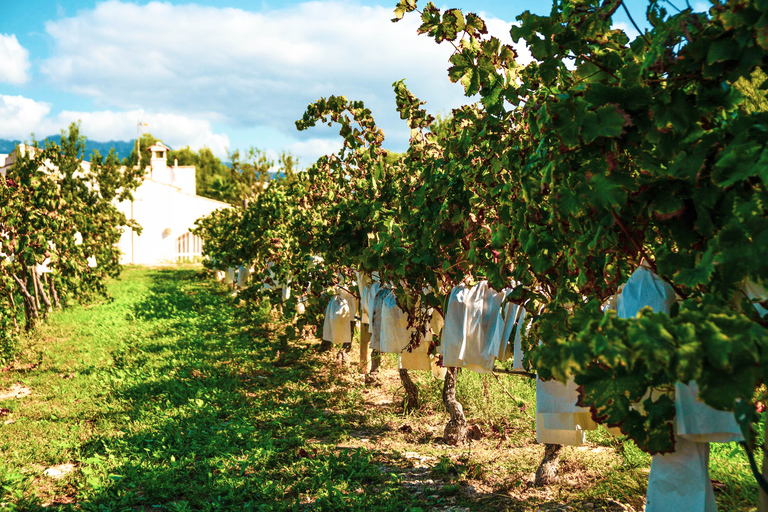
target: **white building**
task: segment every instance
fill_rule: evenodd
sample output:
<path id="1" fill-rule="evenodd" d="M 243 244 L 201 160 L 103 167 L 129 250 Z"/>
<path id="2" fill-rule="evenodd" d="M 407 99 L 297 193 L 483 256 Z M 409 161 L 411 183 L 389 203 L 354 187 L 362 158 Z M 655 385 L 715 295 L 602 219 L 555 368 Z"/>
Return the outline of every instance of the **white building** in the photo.
<path id="1" fill-rule="evenodd" d="M 188 232 L 197 219 L 217 209 L 231 207 L 227 203 L 196 195 L 195 166 L 167 166 L 167 153 L 169 149 L 159 141 L 147 149 L 150 153 L 150 164 L 144 177 L 144 182 L 133 194 L 134 200 L 118 204 L 118 208 L 130 219 L 135 219 L 142 228 L 141 236 L 129 228 L 124 232 L 119 244 L 123 257 L 122 263 L 151 264 L 176 261 L 201 255 L 202 244 L 200 239 Z"/>
<path id="2" fill-rule="evenodd" d="M 142 228 L 141 235 L 126 227 L 118 245 L 123 254 L 121 264 L 156 264 L 194 258 L 201 255 L 202 245 L 201 240 L 189 232 L 197 219 L 217 209 L 231 207 L 227 203 L 196 195 L 195 166 L 167 166 L 167 153 L 169 149 L 159 141 L 148 149 L 150 156 L 150 164 L 143 178 L 143 182 L 133 193 L 134 200 L 117 204 L 117 208 L 125 214 L 126 218 L 136 220 Z M 15 153 L 8 155 L 0 153 L 0 173 L 4 176 L 15 161 Z M 86 168 L 91 164 L 83 162 L 82 167 Z M 26 147 L 21 144 L 20 151 L 25 151 Z"/>

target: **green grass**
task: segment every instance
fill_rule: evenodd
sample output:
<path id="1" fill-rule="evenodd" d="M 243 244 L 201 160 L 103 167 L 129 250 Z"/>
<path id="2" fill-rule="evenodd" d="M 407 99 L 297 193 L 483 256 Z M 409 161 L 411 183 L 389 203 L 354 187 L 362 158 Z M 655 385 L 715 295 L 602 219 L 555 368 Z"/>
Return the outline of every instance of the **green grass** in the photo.
<path id="1" fill-rule="evenodd" d="M 535 443 L 535 390 L 529 378 L 461 373 L 457 395 L 481 438 L 458 448 L 443 445 L 441 435 L 447 418 L 440 402 L 440 382 L 414 371 L 423 404 L 415 413 L 404 416 L 395 356 L 385 356 L 383 387 L 367 388 L 354 367 L 337 367 L 334 354 L 317 355 L 314 340 L 285 341 L 284 324 L 267 307 L 247 308 L 248 326 L 240 323 L 245 309 L 235 306 L 227 291 L 200 275 L 197 267 L 184 266 L 165 269 L 131 268 L 108 286 L 115 300 L 58 312 L 26 343 L 21 359 L 0 375 L 0 393 L 14 385 L 30 389 L 31 395 L 0 401 L 0 407 L 11 410 L 0 421 L 0 510 L 72 509 L 81 510 L 354 510 L 429 511 L 455 506 L 476 510 L 530 510 L 549 503 L 593 504 L 595 511 L 607 506 L 609 498 L 641 508 L 650 459 L 627 440 L 615 438 L 603 430 L 590 432 L 586 446 L 563 451 L 564 483 L 543 490 L 530 483 L 543 449 Z M 726 486 L 717 492 L 720 511 L 753 509 L 756 491 L 743 454 L 731 445 L 713 445 L 711 476 Z M 64 464 L 74 464 L 74 470 L 59 480 L 44 475 L 45 469 Z"/>

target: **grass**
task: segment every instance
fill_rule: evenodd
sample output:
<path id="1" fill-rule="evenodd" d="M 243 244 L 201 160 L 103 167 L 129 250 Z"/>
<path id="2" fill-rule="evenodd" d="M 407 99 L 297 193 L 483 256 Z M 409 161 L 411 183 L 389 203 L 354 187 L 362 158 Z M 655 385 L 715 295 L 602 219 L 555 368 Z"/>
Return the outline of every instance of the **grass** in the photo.
<path id="1" fill-rule="evenodd" d="M 28 395 L 0 400 L 0 453 L 0 510 L 74 509 L 79 510 L 383 510 L 400 511 L 457 510 L 561 510 L 564 503 L 575 509 L 618 510 L 616 501 L 641 511 L 650 460 L 631 443 L 600 430 L 589 433 L 587 445 L 563 450 L 563 483 L 543 489 L 531 485 L 543 448 L 535 443 L 535 390 L 532 382 L 524 377 L 459 374 L 458 394 L 477 439 L 459 448 L 447 447 L 441 439 L 447 417 L 440 402 L 440 382 L 414 371 L 423 404 L 421 409 L 405 416 L 395 356 L 385 356 L 382 387 L 366 387 L 355 366 L 338 367 L 333 354 L 317 355 L 315 339 L 285 341 L 284 324 L 268 307 L 248 309 L 249 321 L 246 326 L 226 290 L 200 276 L 198 267 L 183 266 L 164 269 L 131 268 L 109 286 L 114 299 L 57 313 L 25 345 L 22 357 L 0 374 L 0 391 L 25 389 Z M 755 508 L 756 489 L 743 454 L 731 445 L 712 445 L 711 477 L 721 483 L 716 493 L 720 510 L 747 510 Z M 62 478 L 45 475 L 59 469 Z"/>

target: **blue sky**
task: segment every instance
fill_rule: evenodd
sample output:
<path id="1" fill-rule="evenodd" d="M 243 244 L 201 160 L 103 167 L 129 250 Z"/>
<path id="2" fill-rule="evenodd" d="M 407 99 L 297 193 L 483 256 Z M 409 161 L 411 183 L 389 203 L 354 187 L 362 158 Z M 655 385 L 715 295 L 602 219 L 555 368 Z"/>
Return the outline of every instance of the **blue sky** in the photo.
<path id="1" fill-rule="evenodd" d="M 264 2 L 239 0 L 154 2 L 119 0 L 100 1 L 0 0 L 0 138 L 28 139 L 33 131 L 38 137 L 54 134 L 74 120 L 82 120 L 82 132 L 92 140 L 127 140 L 136 137 L 138 120 L 149 124 L 144 129 L 173 147 L 209 147 L 222 158 L 230 150 L 255 146 L 274 155 L 285 149 L 298 156 L 303 167 L 339 146 L 339 138 L 330 127 L 298 133 L 293 124 L 311 101 L 334 94 L 365 101 L 387 137 L 386 148 L 404 151 L 409 131 L 395 111 L 391 83 L 402 78 L 431 112 L 445 112 L 467 102 L 459 85 L 449 83 L 446 73 L 450 48 L 415 34 L 419 18 L 413 14 L 397 25 L 389 21 L 396 1 L 337 0 Z M 480 13 L 487 21 L 491 33 L 508 42 L 508 28 L 518 14 L 527 9 L 545 15 L 552 6 L 547 2 L 458 0 L 444 6 Z M 638 22 L 644 21 L 644 0 L 629 0 L 628 6 Z M 621 11 L 613 21 L 633 38 L 636 34 Z"/>

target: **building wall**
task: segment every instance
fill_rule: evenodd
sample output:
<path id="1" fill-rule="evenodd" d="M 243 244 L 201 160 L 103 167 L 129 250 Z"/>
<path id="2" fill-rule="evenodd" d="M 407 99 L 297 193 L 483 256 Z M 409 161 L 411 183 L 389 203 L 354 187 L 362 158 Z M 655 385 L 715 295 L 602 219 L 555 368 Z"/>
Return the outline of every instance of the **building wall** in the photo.
<path id="1" fill-rule="evenodd" d="M 116 205 L 118 209 L 124 213 L 127 219 L 134 218 L 143 229 L 141 235 L 126 227 L 118 245 L 123 255 L 120 263 L 153 264 L 176 261 L 176 240 L 194 226 L 195 220 L 218 209 L 231 207 L 228 203 L 218 201 L 196 195 L 195 166 L 167 166 L 164 152 L 168 149 L 159 142 L 154 148 L 162 152 L 158 158 L 151 158 L 143 183 L 134 193 L 134 201 L 125 201 Z M 0 172 L 4 177 L 6 171 L 14 164 L 16 154 L 0 155 Z M 83 167 L 86 171 L 90 164 L 83 161 Z M 20 149 L 23 153 L 28 148 L 20 144 Z"/>
<path id="2" fill-rule="evenodd" d="M 119 246 L 123 254 L 122 263 L 151 264 L 176 261 L 176 240 L 194 226 L 195 220 L 215 210 L 231 206 L 226 203 L 182 192 L 178 187 L 151 179 L 146 179 L 134 194 L 134 202 L 122 202 L 117 206 L 129 219 L 134 218 L 143 228 L 140 235 L 127 228 L 123 234 Z"/>

